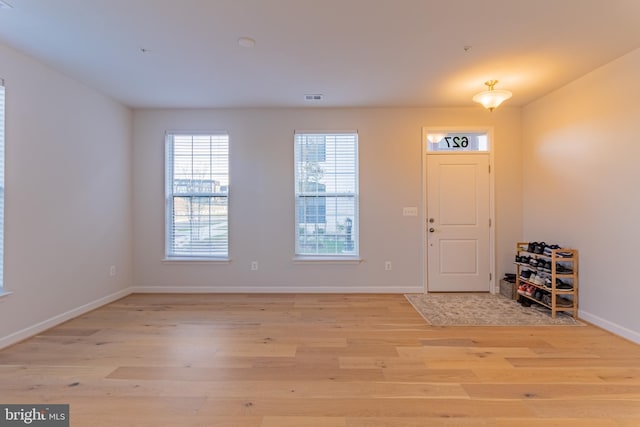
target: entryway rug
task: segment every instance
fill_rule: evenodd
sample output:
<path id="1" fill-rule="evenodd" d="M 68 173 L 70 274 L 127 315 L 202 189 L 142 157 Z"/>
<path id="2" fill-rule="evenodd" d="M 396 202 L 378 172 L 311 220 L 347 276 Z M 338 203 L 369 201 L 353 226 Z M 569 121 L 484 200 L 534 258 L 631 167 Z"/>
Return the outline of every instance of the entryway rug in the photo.
<path id="1" fill-rule="evenodd" d="M 524 307 L 516 302 L 499 294 L 479 293 L 429 293 L 427 294 L 406 294 L 405 297 L 429 324 L 435 326 L 552 326 L 556 325 L 569 326 L 585 326 L 582 322 L 576 320 L 567 313 L 557 313 L 555 318 L 551 318 L 551 310 L 534 304 L 530 307 Z"/>

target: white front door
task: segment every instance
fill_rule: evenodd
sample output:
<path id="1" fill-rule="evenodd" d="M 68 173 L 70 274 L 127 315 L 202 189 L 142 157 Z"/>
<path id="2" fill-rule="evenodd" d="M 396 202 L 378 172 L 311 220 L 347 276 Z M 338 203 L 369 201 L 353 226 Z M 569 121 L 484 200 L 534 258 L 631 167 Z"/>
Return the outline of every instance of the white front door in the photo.
<path id="1" fill-rule="evenodd" d="M 445 154 L 440 153 L 427 155 L 427 275 L 427 288 L 429 292 L 447 292 L 490 291 L 490 196 L 489 157 L 488 153 L 465 154 Z"/>

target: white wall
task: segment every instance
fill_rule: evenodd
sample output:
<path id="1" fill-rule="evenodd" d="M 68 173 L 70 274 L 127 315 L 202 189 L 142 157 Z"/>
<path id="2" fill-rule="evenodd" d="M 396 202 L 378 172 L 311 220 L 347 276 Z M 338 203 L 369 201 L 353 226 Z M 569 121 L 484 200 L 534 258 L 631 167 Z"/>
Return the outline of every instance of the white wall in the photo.
<path id="1" fill-rule="evenodd" d="M 523 112 L 524 238 L 530 240 L 542 240 L 576 248 L 580 251 L 580 315 L 585 319 L 640 343 L 640 311 L 637 306 L 640 296 L 637 270 L 640 239 L 640 193 L 637 188 L 640 181 L 640 90 L 640 50 L 636 50 L 526 107 Z"/>
<path id="2" fill-rule="evenodd" d="M 543 240 L 580 249 L 580 313 L 583 318 L 640 343 L 640 316 L 634 305 L 640 295 L 635 269 L 639 236 L 640 199 L 635 187 L 640 178 L 637 160 L 640 156 L 640 84 L 640 50 L 636 50 L 524 108 L 521 121 L 520 109 L 504 107 L 491 114 L 478 108 L 450 109 L 393 108 L 375 109 L 139 110 L 132 115 L 127 108 L 18 52 L 0 45 L 0 74 L 7 86 L 5 288 L 13 294 L 0 300 L 0 348 L 72 316 L 128 293 L 132 284 L 136 290 L 291 291 L 369 291 L 394 292 L 421 291 L 423 282 L 421 218 L 401 217 L 402 206 L 422 206 L 420 133 L 422 126 L 493 126 L 495 138 L 497 276 L 512 271 L 513 246 L 517 240 Z M 293 263 L 292 130 L 358 130 L 360 135 L 361 229 L 361 255 L 365 262 L 358 265 L 302 265 Z M 163 263 L 163 135 L 165 130 L 228 130 L 232 136 L 231 263 L 222 265 Z M 248 270 L 251 259 L 261 262 L 258 273 Z M 391 273 L 383 270 L 384 260 L 394 261 Z M 117 265 L 118 275 L 109 277 L 109 265 Z"/>
<path id="3" fill-rule="evenodd" d="M 402 217 L 402 206 L 422 206 L 422 173 L 421 130 L 423 126 L 493 126 L 496 145 L 497 275 L 513 271 L 513 247 L 521 236 L 520 109 L 504 107 L 492 113 L 477 107 L 457 109 L 430 109 L 408 108 L 380 109 L 255 109 L 233 110 L 138 110 L 134 112 L 134 283 L 137 291 L 244 291 L 421 292 L 423 287 L 422 213 L 417 217 Z M 364 262 L 358 265 L 314 265 L 294 263 L 293 190 L 293 131 L 297 130 L 358 130 L 360 162 L 360 252 Z M 232 261 L 228 264 L 162 263 L 164 230 L 163 162 L 165 130 L 224 130 L 229 132 L 231 145 L 230 254 Z M 384 271 L 384 260 L 393 261 L 393 271 Z M 250 271 L 251 260 L 258 260 L 259 271 Z"/>
<path id="4" fill-rule="evenodd" d="M 126 292 L 132 281 L 131 137 L 132 119 L 130 110 L 112 100 L 10 48 L 0 45 L 0 77 L 5 79 L 6 93 L 6 160 L 5 289 L 13 294 L 0 299 L 0 347 L 26 337 L 69 317 Z M 109 277 L 109 265 L 117 265 L 116 277 Z"/>

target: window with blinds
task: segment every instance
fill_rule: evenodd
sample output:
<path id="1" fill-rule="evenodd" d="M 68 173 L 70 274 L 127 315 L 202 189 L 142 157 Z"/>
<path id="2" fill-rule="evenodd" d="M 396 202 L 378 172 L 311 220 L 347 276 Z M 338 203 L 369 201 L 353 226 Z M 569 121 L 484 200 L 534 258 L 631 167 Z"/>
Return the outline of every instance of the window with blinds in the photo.
<path id="1" fill-rule="evenodd" d="M 358 255 L 358 142 L 357 133 L 296 133 L 294 153 L 295 165 L 295 229 L 296 241 L 295 250 L 297 256 L 339 256 L 352 257 Z"/>
<path id="2" fill-rule="evenodd" d="M 4 276 L 3 272 L 4 268 L 4 207 L 5 192 L 4 177 L 5 153 L 5 123 L 4 119 L 5 115 L 5 90 L 4 81 L 0 78 L 0 294 L 4 286 Z"/>
<path id="3" fill-rule="evenodd" d="M 208 258 L 228 258 L 228 231 L 229 158 L 229 136 L 225 134 L 166 134 L 166 255 L 167 259 Z"/>

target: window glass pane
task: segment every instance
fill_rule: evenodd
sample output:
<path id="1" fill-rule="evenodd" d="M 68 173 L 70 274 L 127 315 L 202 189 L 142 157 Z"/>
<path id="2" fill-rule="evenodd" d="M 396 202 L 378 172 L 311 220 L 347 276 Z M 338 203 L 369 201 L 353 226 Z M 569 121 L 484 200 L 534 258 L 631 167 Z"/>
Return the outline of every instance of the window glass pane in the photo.
<path id="1" fill-rule="evenodd" d="M 489 143 L 487 133 L 483 132 L 478 133 L 470 132 L 429 132 L 426 137 L 427 139 L 426 143 L 427 151 L 432 152 L 485 152 L 489 151 Z"/>
<path id="2" fill-rule="evenodd" d="M 312 134 L 296 133 L 295 142 L 296 233 L 296 255 L 339 255 L 352 256 L 357 255 L 358 193 L 357 134 Z"/>
<path id="3" fill-rule="evenodd" d="M 229 139 L 227 134 L 213 135 L 167 135 L 167 181 L 166 185 L 167 199 L 167 257 L 228 257 L 228 200 L 229 178 L 228 169 Z"/>
<path id="4" fill-rule="evenodd" d="M 187 197 L 181 196 L 173 198 L 172 227 L 171 231 L 172 237 L 172 254 L 187 256 L 209 256 L 221 254 L 226 254 L 228 237 L 227 213 L 227 197 Z"/>

